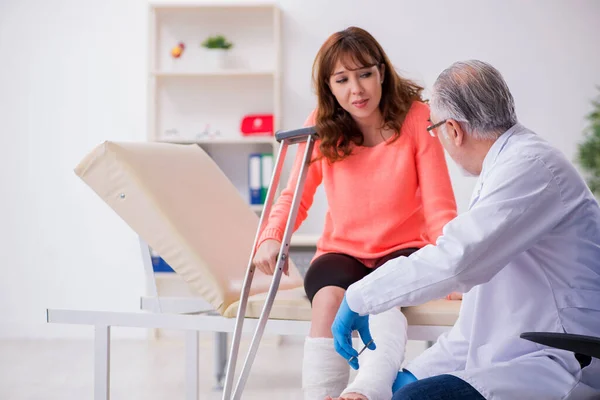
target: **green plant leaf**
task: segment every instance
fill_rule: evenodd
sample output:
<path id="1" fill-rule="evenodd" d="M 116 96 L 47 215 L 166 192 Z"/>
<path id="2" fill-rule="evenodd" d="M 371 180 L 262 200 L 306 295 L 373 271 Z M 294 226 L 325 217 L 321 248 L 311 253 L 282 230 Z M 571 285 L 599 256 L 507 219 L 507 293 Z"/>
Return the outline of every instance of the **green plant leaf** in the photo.
<path id="1" fill-rule="evenodd" d="M 586 176 L 586 181 L 591 191 L 596 195 L 600 195 L 600 94 L 597 100 L 592 100 L 593 109 L 585 118 L 590 122 L 585 132 L 584 140 L 578 144 L 577 161 L 584 171 Z M 597 88 L 600 90 L 600 86 Z"/>
<path id="2" fill-rule="evenodd" d="M 210 36 L 204 40 L 201 44 L 201 46 L 210 49 L 229 49 L 234 45 L 226 39 L 223 35 L 213 35 L 215 36 Z"/>

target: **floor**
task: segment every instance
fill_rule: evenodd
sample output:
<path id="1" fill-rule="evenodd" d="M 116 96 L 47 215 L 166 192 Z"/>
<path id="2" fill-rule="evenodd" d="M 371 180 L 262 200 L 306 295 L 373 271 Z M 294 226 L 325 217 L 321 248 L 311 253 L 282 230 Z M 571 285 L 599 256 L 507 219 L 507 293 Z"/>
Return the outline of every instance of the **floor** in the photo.
<path id="1" fill-rule="evenodd" d="M 93 399 L 93 344 L 91 340 L 41 340 L 35 341 L 16 340 L 12 341 L 0 341 L 0 400 L 48 400 Z M 183 341 L 176 338 L 157 340 L 113 340 L 111 354 L 111 400 L 132 400 L 185 399 L 184 384 L 184 350 Z M 302 344 L 300 338 L 279 340 L 268 338 L 262 342 L 244 393 L 244 399 L 278 399 L 301 400 L 300 382 L 301 374 Z M 200 342 L 200 399 L 215 400 L 221 398 L 221 392 L 214 389 L 212 340 L 203 337 Z M 425 342 L 409 342 L 406 359 L 411 360 L 425 348 Z M 243 345 L 239 354 L 245 354 Z"/>

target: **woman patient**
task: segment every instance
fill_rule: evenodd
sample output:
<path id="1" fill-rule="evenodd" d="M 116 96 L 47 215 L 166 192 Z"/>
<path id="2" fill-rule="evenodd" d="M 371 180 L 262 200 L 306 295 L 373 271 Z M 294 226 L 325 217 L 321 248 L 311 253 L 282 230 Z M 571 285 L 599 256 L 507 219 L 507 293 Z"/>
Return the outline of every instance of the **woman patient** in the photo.
<path id="1" fill-rule="evenodd" d="M 329 37 L 319 50 L 313 65 L 313 82 L 317 96 L 317 107 L 308 117 L 304 126 L 316 125 L 318 134 L 305 182 L 294 230 L 305 220 L 317 187 L 323 183 L 328 205 L 323 232 L 317 244 L 317 251 L 306 274 L 304 287 L 312 306 L 311 328 L 304 346 L 302 386 L 305 400 L 322 400 L 329 396 L 350 399 L 389 400 L 392 396 L 392 385 L 404 359 L 407 325 L 406 319 L 398 308 L 370 317 L 370 327 L 377 349 L 365 351 L 360 357 L 360 368 L 355 379 L 349 384 L 349 364 L 334 349 L 331 326 L 347 288 L 390 259 L 407 256 L 437 239 L 446 223 L 456 216 L 456 205 L 443 150 L 437 138 L 428 134 L 429 107 L 421 99 L 422 88 L 397 74 L 381 45 L 367 32 L 357 27 L 350 27 Z M 281 243 L 305 146 L 300 144 L 288 184 L 273 207 L 266 226 L 261 234 L 253 261 L 255 266 L 267 275 L 273 273 Z M 351 364 L 355 369 L 358 365 L 355 359 Z"/>

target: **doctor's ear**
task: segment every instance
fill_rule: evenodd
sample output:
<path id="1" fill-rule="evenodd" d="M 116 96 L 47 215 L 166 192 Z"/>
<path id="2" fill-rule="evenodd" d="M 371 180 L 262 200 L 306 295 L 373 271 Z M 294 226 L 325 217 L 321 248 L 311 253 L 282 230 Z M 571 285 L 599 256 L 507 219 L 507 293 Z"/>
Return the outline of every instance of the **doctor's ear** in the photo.
<path id="1" fill-rule="evenodd" d="M 460 124 L 456 121 L 452 119 L 447 119 L 445 126 L 448 138 L 450 141 L 454 142 L 455 146 L 460 146 L 463 144 L 465 137 L 465 133 L 462 128 Z"/>

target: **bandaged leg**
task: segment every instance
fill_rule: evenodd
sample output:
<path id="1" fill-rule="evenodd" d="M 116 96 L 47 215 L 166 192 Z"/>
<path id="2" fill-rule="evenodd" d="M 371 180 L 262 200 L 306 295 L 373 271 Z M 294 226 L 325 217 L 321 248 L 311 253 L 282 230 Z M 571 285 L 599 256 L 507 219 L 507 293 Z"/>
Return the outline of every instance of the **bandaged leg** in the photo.
<path id="1" fill-rule="evenodd" d="M 360 394 L 371 400 L 389 400 L 393 397 L 392 386 L 404 360 L 407 337 L 407 320 L 401 311 L 395 307 L 382 313 L 368 317 L 371 334 L 376 345 L 376 350 L 366 350 L 359 356 L 359 370 L 353 382 L 341 394 L 356 393 Z"/>
<path id="2" fill-rule="evenodd" d="M 340 395 L 343 389 L 347 386 L 349 377 L 349 366 L 346 360 L 341 357 L 335 350 L 332 338 L 315 338 L 307 337 L 305 341 L 304 349 L 302 379 L 302 385 L 304 396 L 304 400 L 322 400 L 327 396 L 336 397 Z"/>

